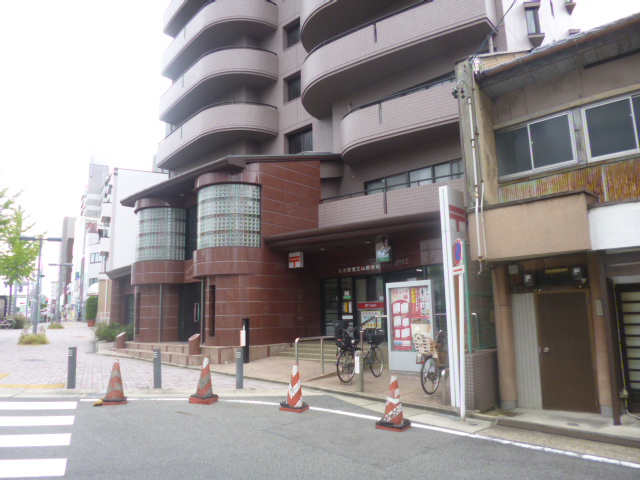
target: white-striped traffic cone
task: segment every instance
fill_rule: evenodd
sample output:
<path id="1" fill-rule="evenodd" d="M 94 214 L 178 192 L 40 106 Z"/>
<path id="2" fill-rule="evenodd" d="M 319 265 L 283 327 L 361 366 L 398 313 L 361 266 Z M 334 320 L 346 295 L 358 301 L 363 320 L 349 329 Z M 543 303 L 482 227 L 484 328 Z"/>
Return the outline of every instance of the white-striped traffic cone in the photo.
<path id="1" fill-rule="evenodd" d="M 393 375 L 391 378 L 389 392 L 384 415 L 382 419 L 376 422 L 376 428 L 394 431 L 403 431 L 407 429 L 411 426 L 411 421 L 403 418 L 402 408 L 400 398 L 400 392 L 398 384 L 397 376 Z"/>
<path id="2" fill-rule="evenodd" d="M 294 364 L 286 402 L 285 401 L 280 403 L 280 410 L 300 413 L 309 409 L 309 405 L 302 401 L 302 391 L 300 383 L 300 378 L 298 365 Z"/>

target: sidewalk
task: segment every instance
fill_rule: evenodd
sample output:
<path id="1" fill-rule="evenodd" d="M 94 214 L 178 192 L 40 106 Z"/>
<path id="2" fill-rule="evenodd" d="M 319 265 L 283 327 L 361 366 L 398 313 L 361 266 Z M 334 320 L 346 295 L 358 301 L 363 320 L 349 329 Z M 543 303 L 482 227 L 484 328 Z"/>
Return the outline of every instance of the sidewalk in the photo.
<path id="1" fill-rule="evenodd" d="M 135 359 L 101 355 L 96 354 L 96 349 L 101 350 L 108 344 L 95 342 L 93 328 L 86 327 L 86 323 L 64 323 L 65 329 L 47 329 L 46 334 L 50 341 L 48 345 L 17 345 L 21 330 L 0 330 L 0 397 L 8 397 L 27 393 L 38 395 L 59 393 L 89 395 L 100 397 L 106 394 L 109 380 L 115 361 L 119 359 L 124 395 L 175 394 L 192 394 L 196 391 L 200 374 L 200 369 L 189 369 L 168 365 L 162 365 L 162 390 L 154 389 L 153 363 Z M 76 388 L 67 390 L 69 347 L 77 347 L 76 380 Z M 214 390 L 235 390 L 235 379 L 226 375 L 212 375 L 212 385 Z M 282 386 L 265 381 L 247 379 L 244 383 L 244 388 L 250 390 L 282 390 Z"/>

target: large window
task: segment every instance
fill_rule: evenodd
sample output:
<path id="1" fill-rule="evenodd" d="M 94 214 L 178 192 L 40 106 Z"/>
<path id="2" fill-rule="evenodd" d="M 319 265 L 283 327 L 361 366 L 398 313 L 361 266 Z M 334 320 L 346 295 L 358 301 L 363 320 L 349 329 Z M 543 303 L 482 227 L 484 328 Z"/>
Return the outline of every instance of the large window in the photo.
<path id="1" fill-rule="evenodd" d="M 539 2 L 533 2 L 531 7 L 527 7 L 527 5 L 525 2 L 525 15 L 527 27 L 527 31 L 529 35 L 536 35 L 541 33 L 539 19 Z"/>
<path id="2" fill-rule="evenodd" d="M 600 160 L 627 153 L 632 153 L 638 150 L 639 146 L 638 138 L 640 137 L 640 96 L 633 96 L 619 99 L 584 108 L 584 118 L 586 125 L 586 133 L 590 159 Z"/>
<path id="3" fill-rule="evenodd" d="M 456 160 L 397 174 L 368 182 L 364 183 L 367 194 L 379 193 L 384 190 L 389 191 L 400 189 L 452 180 L 457 178 L 461 178 L 462 172 L 462 162 L 460 158 Z"/>
<path id="4" fill-rule="evenodd" d="M 185 210 L 180 208 L 162 207 L 160 208 L 146 208 L 138 212 L 138 226 L 136 252 L 136 261 L 159 260 L 185 260 L 185 226 L 186 220 Z"/>
<path id="5" fill-rule="evenodd" d="M 198 191 L 198 249 L 227 246 L 260 247 L 260 186 L 248 184 L 230 184 L 209 185 Z"/>
<path id="6" fill-rule="evenodd" d="M 304 152 L 309 151 L 313 151 L 313 142 L 312 131 L 310 128 L 305 130 L 297 132 L 288 136 L 288 154 L 295 154 Z"/>
<path id="7" fill-rule="evenodd" d="M 498 172 L 501 177 L 529 172 L 533 170 L 548 168 L 569 162 L 575 162 L 575 155 L 572 123 L 568 114 L 564 114 L 529 123 L 520 127 L 496 134 L 496 149 L 498 160 Z"/>

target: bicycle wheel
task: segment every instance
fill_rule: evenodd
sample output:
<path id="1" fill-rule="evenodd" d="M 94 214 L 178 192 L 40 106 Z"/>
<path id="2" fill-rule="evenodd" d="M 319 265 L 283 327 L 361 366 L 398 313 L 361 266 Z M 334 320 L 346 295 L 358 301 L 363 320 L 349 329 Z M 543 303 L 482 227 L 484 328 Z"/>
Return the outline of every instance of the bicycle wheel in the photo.
<path id="1" fill-rule="evenodd" d="M 11 319 L 4 319 L 4 321 L 2 323 L 2 328 L 5 329 L 13 329 L 15 326 L 15 320 Z"/>
<path id="2" fill-rule="evenodd" d="M 341 382 L 346 383 L 350 382 L 355 374 L 355 365 L 353 353 L 349 350 L 343 350 L 340 354 L 337 363 L 337 373 L 339 378 Z"/>
<path id="3" fill-rule="evenodd" d="M 372 373 L 375 377 L 379 377 L 382 373 L 384 364 L 383 354 L 381 349 L 377 346 L 373 346 L 368 354 L 370 357 L 370 363 L 369 365 Z"/>
<path id="4" fill-rule="evenodd" d="M 422 364 L 421 371 L 421 381 L 422 387 L 425 392 L 430 395 L 434 393 L 437 389 L 439 385 L 440 379 L 440 370 L 435 361 L 431 356 L 425 360 Z"/>

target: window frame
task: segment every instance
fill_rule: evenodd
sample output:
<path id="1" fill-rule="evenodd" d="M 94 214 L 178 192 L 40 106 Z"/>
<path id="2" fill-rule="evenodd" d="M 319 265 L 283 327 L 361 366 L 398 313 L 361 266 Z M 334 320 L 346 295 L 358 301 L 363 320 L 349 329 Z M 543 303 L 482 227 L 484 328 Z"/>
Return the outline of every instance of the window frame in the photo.
<path id="1" fill-rule="evenodd" d="M 640 99 L 640 93 L 637 93 L 614 97 L 598 102 L 585 105 L 580 108 L 580 113 L 583 125 L 582 134 L 584 138 L 587 162 L 598 162 L 633 154 L 640 153 L 640 133 L 638 130 L 638 115 L 640 111 L 636 112 L 634 109 L 633 100 L 636 97 Z M 630 104 L 632 128 L 635 135 L 636 148 L 602 155 L 595 157 L 592 155 L 591 140 L 588 132 L 589 128 L 587 117 L 587 110 L 609 104 L 618 102 L 622 100 L 626 100 Z"/>
<path id="2" fill-rule="evenodd" d="M 284 27 L 283 26 L 284 40 L 284 50 L 286 50 L 293 47 L 301 42 L 301 24 L 299 18 L 294 21 Z M 292 32 L 297 31 L 297 37 L 296 41 L 292 42 L 291 35 Z"/>
<path id="3" fill-rule="evenodd" d="M 525 22 L 527 33 L 529 36 L 542 34 L 539 15 L 539 10 L 540 6 L 539 4 L 528 6 L 525 2 Z M 535 25 L 535 31 L 532 32 L 530 29 L 529 15 L 532 15 L 532 19 Z"/>
<path id="4" fill-rule="evenodd" d="M 285 103 L 293 101 L 301 97 L 302 88 L 301 81 L 301 72 L 297 72 L 284 80 L 285 84 Z M 297 82 L 297 96 L 292 96 L 291 92 L 292 86 L 294 81 Z"/>
<path id="5" fill-rule="evenodd" d="M 564 168 L 570 165 L 578 163 L 577 147 L 576 144 L 577 140 L 576 135 L 573 117 L 570 110 L 567 110 L 526 122 L 522 123 L 494 132 L 494 140 L 496 147 L 495 156 L 496 154 L 496 166 L 498 169 L 498 177 L 499 181 L 506 181 L 519 178 L 533 174 Z M 531 133 L 530 126 L 539 123 L 564 116 L 567 117 L 572 155 L 572 159 L 541 167 L 536 167 L 533 152 L 533 143 L 531 137 Z M 531 164 L 530 169 L 504 175 L 500 174 L 499 169 L 500 161 L 498 157 L 497 135 L 524 128 L 526 128 L 529 146 L 529 156 Z"/>
<path id="6" fill-rule="evenodd" d="M 287 150 L 288 154 L 292 155 L 301 154 L 305 152 L 310 152 L 314 151 L 313 148 L 313 130 L 311 126 L 286 134 L 287 146 Z M 305 149 L 303 148 L 299 151 L 292 151 L 291 146 L 293 139 L 306 134 L 311 134 L 311 149 Z"/>
<path id="7" fill-rule="evenodd" d="M 387 175 L 387 176 L 364 182 L 364 189 L 365 195 L 369 195 L 401 189 L 410 188 L 427 185 L 434 185 L 440 183 L 454 180 L 459 178 L 463 175 L 462 168 L 462 158 L 456 158 L 448 161 L 426 166 L 408 171 Z M 412 180 L 411 175 L 417 172 L 426 171 L 428 168 L 431 172 L 431 176 L 428 178 Z M 406 182 L 402 184 L 388 185 L 387 183 L 388 179 L 401 176 L 405 174 Z M 449 175 L 436 175 L 436 168 L 447 165 L 449 169 Z M 458 165 L 457 172 L 453 172 L 453 165 Z M 375 183 L 380 183 L 380 186 L 372 185 Z"/>

